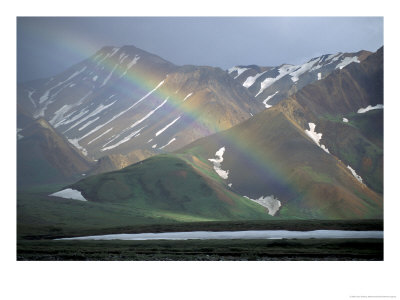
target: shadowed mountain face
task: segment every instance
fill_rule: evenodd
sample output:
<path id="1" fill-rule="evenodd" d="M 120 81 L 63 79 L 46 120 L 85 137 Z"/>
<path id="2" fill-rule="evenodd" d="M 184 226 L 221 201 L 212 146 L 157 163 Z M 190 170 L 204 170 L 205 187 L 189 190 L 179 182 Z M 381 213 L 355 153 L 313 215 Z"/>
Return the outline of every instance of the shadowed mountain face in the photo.
<path id="1" fill-rule="evenodd" d="M 81 192 L 90 201 L 129 201 L 149 212 L 153 206 L 164 214 L 195 212 L 196 216 L 204 218 L 236 218 L 238 206 L 254 204 L 269 218 L 346 219 L 383 218 L 382 178 L 383 166 L 383 114 L 379 104 L 383 104 L 382 91 L 383 84 L 382 73 L 383 48 L 358 64 L 351 64 L 333 72 L 329 76 L 306 87 L 291 97 L 243 122 L 227 130 L 200 139 L 167 156 L 152 158 L 118 171 L 85 179 L 71 186 Z M 220 206 L 223 202 L 230 205 L 229 212 Z M 164 201 L 174 203 L 163 206 Z M 190 181 L 186 175 L 188 171 L 191 175 Z M 195 183 L 201 185 L 189 189 Z M 203 196 L 202 191 L 208 191 Z"/>
<path id="2" fill-rule="evenodd" d="M 70 181 L 71 182 L 81 178 L 91 168 L 92 164 L 84 157 L 70 144 L 62 137 L 56 133 L 52 127 L 42 118 L 33 121 L 23 129 L 18 131 L 17 156 L 17 180 L 18 186 L 22 186 L 38 184 L 45 184 Z"/>
<path id="3" fill-rule="evenodd" d="M 63 73 L 51 78 L 21 84 L 18 88 L 18 104 L 24 112 L 34 118 L 43 118 L 49 122 L 59 134 L 63 136 L 84 155 L 93 160 L 112 154 L 115 165 L 124 165 L 123 160 L 131 163 L 152 155 L 175 150 L 199 138 L 231 127 L 245 120 L 263 109 L 262 105 L 254 101 L 253 97 L 249 92 L 222 70 L 218 68 L 188 66 L 178 67 L 157 56 L 131 46 L 126 46 L 119 48 L 105 47 L 88 59 L 72 67 Z M 24 128 L 23 119 L 18 118 L 18 128 Z"/>

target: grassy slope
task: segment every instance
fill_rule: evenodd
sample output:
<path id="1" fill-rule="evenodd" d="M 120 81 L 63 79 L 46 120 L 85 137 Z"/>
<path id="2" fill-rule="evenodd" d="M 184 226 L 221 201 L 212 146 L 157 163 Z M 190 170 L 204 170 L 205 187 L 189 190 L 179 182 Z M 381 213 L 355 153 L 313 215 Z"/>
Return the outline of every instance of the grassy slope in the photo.
<path id="1" fill-rule="evenodd" d="M 137 210 L 152 214 L 152 217 L 161 217 L 183 221 L 192 221 L 201 220 L 205 221 L 239 219 L 267 219 L 268 216 L 264 208 L 241 197 L 236 197 L 216 184 L 212 184 L 203 176 L 185 161 L 173 155 L 160 155 L 130 166 L 119 171 L 90 177 L 71 186 L 81 191 L 88 200 L 100 203 L 110 203 L 128 205 Z"/>
<path id="2" fill-rule="evenodd" d="M 383 194 L 383 110 L 376 110 L 361 114 L 354 113 L 342 115 L 326 115 L 320 119 L 320 130 L 324 132 L 322 142 L 326 144 L 330 151 L 339 158 L 347 165 L 349 165 L 363 178 L 363 182 L 378 193 Z M 345 124 L 342 120 L 344 116 L 350 121 Z"/>
<path id="3" fill-rule="evenodd" d="M 251 119 L 233 128 L 215 135 L 201 139 L 179 151 L 192 156 L 205 165 L 210 163 L 206 159 L 214 156 L 215 151 L 224 146 L 226 150 L 224 155 L 223 168 L 230 171 L 229 178 L 225 184 L 232 181 L 234 190 L 240 194 L 249 196 L 254 199 L 264 195 L 273 195 L 279 198 L 282 204 L 277 216 L 288 218 L 348 219 L 357 218 L 382 218 L 382 213 L 380 196 L 365 188 L 358 183 L 345 166 L 337 160 L 334 156 L 327 154 L 306 137 L 304 131 L 299 128 L 277 109 L 272 108 L 255 116 Z"/>

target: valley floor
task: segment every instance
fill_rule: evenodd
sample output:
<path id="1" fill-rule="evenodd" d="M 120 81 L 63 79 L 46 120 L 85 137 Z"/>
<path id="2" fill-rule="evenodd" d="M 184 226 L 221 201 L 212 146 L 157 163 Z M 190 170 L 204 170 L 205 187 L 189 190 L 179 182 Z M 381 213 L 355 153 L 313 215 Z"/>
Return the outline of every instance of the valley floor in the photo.
<path id="1" fill-rule="evenodd" d="M 165 261 L 169 260 L 176 261 L 275 261 L 307 261 L 318 260 L 339 261 L 358 260 L 364 261 L 373 260 L 383 260 L 383 239 L 310 239 L 306 240 L 220 240 L 156 241 L 51 241 L 47 240 L 33 241 L 18 241 L 17 260 L 32 260 L 49 261 L 62 260 L 83 261 L 87 260 L 94 261 Z"/>
<path id="2" fill-rule="evenodd" d="M 60 189 L 60 186 L 45 186 L 45 187 L 17 192 L 17 243 L 16 256 L 17 260 L 107 260 L 232 260 L 383 260 L 383 239 L 311 239 L 301 240 L 297 239 L 267 240 L 197 240 L 175 241 L 160 240 L 154 241 L 61 241 L 52 239 L 67 237 L 121 233 L 164 232 L 203 231 L 279 230 L 296 230 L 300 231 L 321 230 L 383 230 L 383 220 L 293 220 L 281 219 L 267 220 L 199 221 L 192 219 L 165 219 L 138 212 L 138 210 L 128 206 L 57 199 L 46 196 Z"/>

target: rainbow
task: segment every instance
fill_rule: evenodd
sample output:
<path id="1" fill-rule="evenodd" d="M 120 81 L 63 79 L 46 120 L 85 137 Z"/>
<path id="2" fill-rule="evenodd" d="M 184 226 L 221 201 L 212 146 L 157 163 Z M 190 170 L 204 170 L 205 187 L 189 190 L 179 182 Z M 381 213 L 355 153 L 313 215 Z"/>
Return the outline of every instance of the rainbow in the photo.
<path id="1" fill-rule="evenodd" d="M 282 190 L 291 195 L 299 194 L 293 186 L 289 184 L 286 174 L 283 174 L 276 166 L 272 158 L 252 145 L 252 142 L 244 137 L 239 137 L 235 136 L 235 132 L 228 130 L 218 136 L 222 137 L 220 141 L 226 148 L 228 152 L 231 148 L 239 155 L 241 160 L 246 162 L 248 168 L 254 170 L 268 182 L 278 188 L 277 189 Z M 163 84 L 151 94 L 158 97 L 162 101 L 169 98 L 165 105 L 169 107 L 169 109 L 176 110 L 184 117 L 184 121 L 188 124 L 193 123 L 206 136 L 221 130 L 217 120 L 210 119 L 210 115 L 206 121 L 201 111 L 189 101 L 182 102 L 186 95 L 181 94 L 164 84 Z M 137 86 L 146 93 L 152 90 L 160 83 L 160 79 L 147 75 L 138 68 L 133 67 L 128 70 L 121 67 L 115 68 L 116 64 L 115 60 L 103 58 L 108 54 L 100 53 L 101 50 L 89 58 L 93 64 L 98 64 L 109 72 L 113 72 L 121 77 L 124 81 Z M 122 48 L 114 48 L 115 53 L 113 57 L 120 57 L 117 50 Z M 258 195 L 262 197 L 268 195 Z M 125 87 L 125 84 L 120 85 Z M 168 78 L 168 76 L 164 80 Z"/>

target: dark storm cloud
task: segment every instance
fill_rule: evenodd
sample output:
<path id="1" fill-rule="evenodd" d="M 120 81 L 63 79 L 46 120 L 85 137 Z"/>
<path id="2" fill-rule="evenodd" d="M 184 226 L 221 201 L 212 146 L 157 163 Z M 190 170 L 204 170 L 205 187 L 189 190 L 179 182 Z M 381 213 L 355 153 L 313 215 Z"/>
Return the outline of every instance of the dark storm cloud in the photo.
<path id="1" fill-rule="evenodd" d="M 318 55 L 339 52 L 366 50 L 374 51 L 383 45 L 383 18 L 375 17 L 338 17 L 334 18 L 312 17 L 248 17 L 192 18 L 184 17 L 176 18 L 168 17 L 152 18 L 148 17 L 124 18 L 17 18 L 18 81 L 22 81 L 50 76 L 62 71 L 92 54 L 105 45 L 132 45 L 156 54 L 178 65 L 188 64 L 217 66 L 224 69 L 241 64 L 276 65 L 284 63 L 300 63 Z"/>

